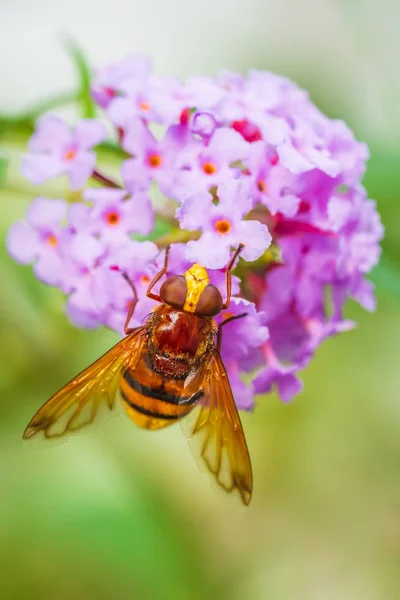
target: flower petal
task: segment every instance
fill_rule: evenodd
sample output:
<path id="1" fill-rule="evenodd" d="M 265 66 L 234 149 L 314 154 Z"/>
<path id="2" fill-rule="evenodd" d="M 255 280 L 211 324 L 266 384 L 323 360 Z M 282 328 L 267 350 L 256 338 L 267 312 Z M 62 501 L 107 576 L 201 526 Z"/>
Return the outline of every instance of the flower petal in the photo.
<path id="1" fill-rule="evenodd" d="M 32 229 L 32 228 L 21 222 L 16 222 L 11 227 L 7 235 L 6 244 L 9 254 L 18 262 L 24 264 L 28 264 L 32 262 L 37 255 L 39 247 L 39 240 L 37 232 Z"/>

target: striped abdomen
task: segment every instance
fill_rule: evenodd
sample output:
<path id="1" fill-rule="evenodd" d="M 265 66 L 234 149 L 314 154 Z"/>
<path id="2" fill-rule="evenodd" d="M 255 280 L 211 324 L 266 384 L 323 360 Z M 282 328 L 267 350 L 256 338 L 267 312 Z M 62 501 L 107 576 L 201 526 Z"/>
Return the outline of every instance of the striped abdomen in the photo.
<path id="1" fill-rule="evenodd" d="M 202 389 L 198 389 L 192 393 L 184 390 L 184 380 L 165 379 L 150 368 L 143 357 L 139 362 L 134 371 L 128 370 L 123 373 L 120 382 L 120 390 L 125 410 L 136 425 L 148 429 L 159 429 L 172 424 L 189 413 L 203 394 Z"/>
<path id="2" fill-rule="evenodd" d="M 205 358 L 214 347 L 214 325 L 210 320 L 163 305 L 151 316 L 147 325 L 147 337 L 146 346 L 134 369 L 128 369 L 121 374 L 120 389 L 126 411 L 133 421 L 142 428 L 155 429 L 166 427 L 188 414 L 203 395 L 201 376 L 201 367 Z"/>

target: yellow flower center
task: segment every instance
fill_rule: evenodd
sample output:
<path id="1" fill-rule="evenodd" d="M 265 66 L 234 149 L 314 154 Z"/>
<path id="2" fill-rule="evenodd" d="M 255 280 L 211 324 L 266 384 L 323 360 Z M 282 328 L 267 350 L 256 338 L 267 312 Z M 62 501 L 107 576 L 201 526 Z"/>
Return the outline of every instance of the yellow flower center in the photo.
<path id="1" fill-rule="evenodd" d="M 204 162 L 202 166 L 203 171 L 206 175 L 210 175 L 214 174 L 217 170 L 216 166 L 211 162 Z"/>
<path id="2" fill-rule="evenodd" d="M 228 221 L 224 219 L 220 219 L 215 222 L 214 226 L 216 231 L 221 234 L 227 234 L 231 229 L 231 223 Z"/>
<path id="3" fill-rule="evenodd" d="M 151 107 L 149 103 L 145 101 L 141 101 L 139 104 L 139 108 L 144 111 L 149 111 Z"/>
<path id="4" fill-rule="evenodd" d="M 50 245 L 52 247 L 57 247 L 58 245 L 58 238 L 53 234 L 49 234 L 46 240 L 49 246 Z"/>
<path id="5" fill-rule="evenodd" d="M 162 158 L 161 154 L 153 153 L 148 155 L 147 159 L 148 165 L 152 168 L 159 168 L 162 164 Z"/>
<path id="6" fill-rule="evenodd" d="M 120 220 L 120 216 L 117 212 L 111 211 L 113 212 L 109 212 L 106 216 L 106 220 L 107 222 L 110 226 L 114 226 L 118 224 Z"/>
<path id="7" fill-rule="evenodd" d="M 76 150 L 74 149 L 70 149 L 66 151 L 64 155 L 64 159 L 67 161 L 70 161 L 74 159 L 76 155 Z"/>

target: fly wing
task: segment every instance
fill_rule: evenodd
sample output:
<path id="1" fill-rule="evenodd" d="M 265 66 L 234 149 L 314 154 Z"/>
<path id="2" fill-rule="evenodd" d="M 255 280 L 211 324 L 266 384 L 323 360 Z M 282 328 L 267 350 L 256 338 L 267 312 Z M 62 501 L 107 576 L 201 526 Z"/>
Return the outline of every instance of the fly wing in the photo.
<path id="1" fill-rule="evenodd" d="M 185 435 L 189 438 L 192 452 L 200 467 L 209 471 L 219 485 L 228 493 L 238 492 L 243 503 L 248 506 L 251 498 L 253 482 L 251 464 L 246 442 L 240 419 L 232 393 L 227 374 L 217 349 L 195 378 L 203 389 L 204 395 L 190 415 L 181 420 L 181 425 Z"/>
<path id="2" fill-rule="evenodd" d="M 28 439 L 42 431 L 47 439 L 56 438 L 76 431 L 93 422 L 98 414 L 101 407 L 105 406 L 110 412 L 113 408 L 121 371 L 125 367 L 134 367 L 141 354 L 146 338 L 146 332 L 144 327 L 140 327 L 119 342 L 94 363 L 74 378 L 65 386 L 48 400 L 37 412 L 27 426 L 23 435 L 24 439 Z"/>

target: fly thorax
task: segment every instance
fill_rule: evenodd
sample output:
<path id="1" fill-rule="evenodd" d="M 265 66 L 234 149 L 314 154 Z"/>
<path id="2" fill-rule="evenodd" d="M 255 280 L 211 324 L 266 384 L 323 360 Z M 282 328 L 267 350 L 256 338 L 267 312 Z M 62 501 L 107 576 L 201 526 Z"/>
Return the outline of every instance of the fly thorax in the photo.
<path id="1" fill-rule="evenodd" d="M 185 303 L 182 309 L 188 312 L 195 312 L 201 294 L 209 283 L 209 277 L 206 269 L 197 263 L 191 266 L 184 274 L 187 285 L 187 291 Z"/>

